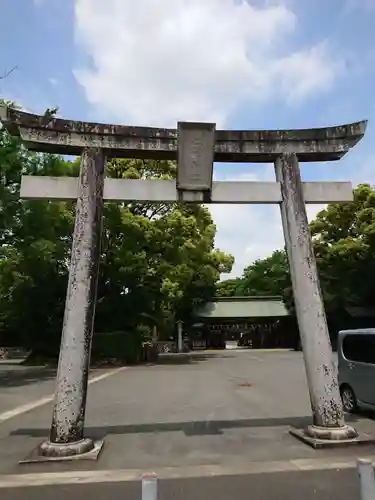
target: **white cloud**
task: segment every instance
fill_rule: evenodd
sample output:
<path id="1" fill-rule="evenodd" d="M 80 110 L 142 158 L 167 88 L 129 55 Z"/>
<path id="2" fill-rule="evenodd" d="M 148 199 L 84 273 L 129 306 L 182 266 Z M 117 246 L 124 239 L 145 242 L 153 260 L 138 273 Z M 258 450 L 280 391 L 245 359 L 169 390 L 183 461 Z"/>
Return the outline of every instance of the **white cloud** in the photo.
<path id="1" fill-rule="evenodd" d="M 49 77 L 48 79 L 49 83 L 53 86 L 57 86 L 59 84 L 59 80 L 57 78 L 53 77 Z"/>
<path id="2" fill-rule="evenodd" d="M 230 276 L 240 276 L 244 268 L 252 263 L 256 259 L 265 257 L 277 249 L 283 247 L 283 238 L 280 214 L 277 206 L 235 205 L 212 205 L 210 209 L 217 227 L 216 246 L 222 250 L 226 251 L 235 256 L 235 263 L 230 275 L 221 277 L 225 279 Z"/>
<path id="3" fill-rule="evenodd" d="M 313 93 L 330 89 L 333 85 L 338 75 L 344 71 L 344 63 L 340 61 L 332 61 L 329 56 L 329 52 L 326 44 L 322 44 L 312 47 L 306 51 L 300 51 L 280 60 L 276 64 L 277 71 L 280 76 L 280 85 L 289 103 L 298 102 Z"/>
<path id="4" fill-rule="evenodd" d="M 255 260 L 269 256 L 273 251 L 284 247 L 284 239 L 279 206 L 239 205 L 211 205 L 210 209 L 217 228 L 216 245 L 220 249 L 230 253 L 235 256 L 235 262 L 232 271 L 229 275 L 223 275 L 222 279 L 241 275 L 245 266 L 249 265 Z M 275 181 L 273 165 L 263 165 L 252 172 L 231 176 L 215 176 L 215 180 L 228 181 Z M 319 211 L 323 209 L 325 205 L 307 205 L 308 220 L 312 220 Z"/>
<path id="5" fill-rule="evenodd" d="M 230 275 L 223 275 L 222 279 L 232 276 L 240 276 L 244 268 L 256 259 L 264 257 L 283 245 L 281 222 L 278 207 L 274 206 L 244 205 L 210 205 L 210 210 L 216 225 L 217 231 L 215 243 L 217 247 L 235 256 L 235 263 Z M 275 181 L 273 166 L 269 165 L 261 165 L 257 167 L 250 167 L 248 172 L 232 175 L 222 175 L 214 173 L 214 179 L 220 181 Z M 272 231 L 268 231 L 266 228 L 272 227 Z"/>
<path id="6" fill-rule="evenodd" d="M 115 120 L 127 120 L 137 124 L 172 126 L 179 120 L 212 121 L 223 124 L 232 110 L 245 101 L 249 104 L 274 96 L 291 99 L 290 88 L 300 100 L 332 85 L 337 67 L 326 46 L 309 47 L 305 50 L 285 52 L 285 43 L 298 25 L 295 13 L 280 2 L 275 6 L 267 3 L 262 7 L 256 7 L 246 0 L 165 0 L 162 4 L 156 0 L 75 0 L 75 13 L 77 40 L 91 58 L 92 66 L 76 68 L 75 76 L 86 92 L 87 99 L 99 110 Z"/>
<path id="7" fill-rule="evenodd" d="M 279 208 L 275 206 L 239 205 L 211 205 L 210 209 L 217 227 L 216 246 L 234 255 L 236 260 L 231 275 L 222 276 L 222 279 L 241 275 L 244 268 L 257 259 L 269 256 L 273 251 L 284 247 L 284 239 Z M 369 183 L 375 186 L 375 155 L 369 155 L 361 160 L 348 179 L 350 178 L 354 187 L 361 183 Z M 229 176 L 215 176 L 216 180 L 235 181 L 274 181 L 273 167 L 269 165 L 265 166 L 261 165 L 255 172 Z M 324 209 L 327 205 L 307 204 L 306 208 L 309 221 L 313 220 L 320 211 Z M 336 177 L 332 174 L 332 181 Z"/>
<path id="8" fill-rule="evenodd" d="M 250 0 L 108 0 L 75 0 L 76 39 L 89 57 L 91 65 L 78 67 L 74 72 L 89 101 L 100 115 L 114 121 L 161 126 L 174 126 L 178 120 L 213 121 L 219 126 L 227 123 L 228 117 L 235 108 L 244 104 L 248 107 L 268 99 L 282 99 L 290 103 L 294 103 L 330 88 L 335 80 L 340 64 L 331 57 L 328 45 L 322 43 L 302 50 L 288 50 L 287 46 L 299 22 L 290 7 L 280 1 L 273 5 L 266 1 L 256 7 Z M 236 262 L 232 275 L 240 275 L 244 267 L 257 258 L 264 257 L 274 250 L 283 246 L 282 228 L 278 207 L 222 205 L 210 207 L 218 229 L 216 241 L 217 246 L 234 254 Z M 262 167 L 261 173 L 227 177 L 226 180 L 274 180 L 273 167 Z"/>

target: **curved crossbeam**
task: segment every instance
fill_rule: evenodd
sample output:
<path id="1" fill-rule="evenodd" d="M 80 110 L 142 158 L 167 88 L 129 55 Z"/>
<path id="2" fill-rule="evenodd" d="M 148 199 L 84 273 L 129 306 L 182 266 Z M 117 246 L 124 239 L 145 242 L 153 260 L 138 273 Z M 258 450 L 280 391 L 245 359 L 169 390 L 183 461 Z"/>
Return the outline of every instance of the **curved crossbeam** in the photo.
<path id="1" fill-rule="evenodd" d="M 108 151 L 110 157 L 128 157 L 146 159 L 177 159 L 177 130 L 173 129 L 129 126 L 93 123 L 55 118 L 47 114 L 43 116 L 27 113 L 0 105 L 0 120 L 12 135 L 19 136 L 30 150 L 65 154 L 80 155 L 84 147 L 97 147 Z M 326 161 L 339 159 L 362 138 L 365 132 L 367 120 L 334 127 L 288 130 L 241 131 L 219 130 L 215 131 L 214 162 L 273 162 L 281 153 L 294 152 L 300 161 Z"/>

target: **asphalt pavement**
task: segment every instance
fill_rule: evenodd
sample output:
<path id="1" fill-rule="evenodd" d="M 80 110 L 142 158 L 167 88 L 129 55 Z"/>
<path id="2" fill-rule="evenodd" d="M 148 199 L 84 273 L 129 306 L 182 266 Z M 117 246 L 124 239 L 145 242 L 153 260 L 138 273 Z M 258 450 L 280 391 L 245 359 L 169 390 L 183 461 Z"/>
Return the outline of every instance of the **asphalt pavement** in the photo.
<path id="1" fill-rule="evenodd" d="M 111 375 L 89 386 L 85 429 L 87 436 L 105 439 L 105 445 L 98 461 L 71 461 L 59 463 L 18 464 L 48 435 L 51 416 L 51 401 L 0 423 L 0 499 L 21 498 L 55 499 L 90 495 L 91 499 L 102 498 L 140 498 L 140 477 L 143 472 L 162 470 L 159 500 L 200 498 L 231 499 L 260 498 L 322 498 L 358 498 L 355 465 L 357 456 L 375 456 L 375 447 L 370 445 L 337 449 L 314 450 L 289 434 L 290 426 L 302 427 L 312 422 L 302 354 L 288 351 L 272 352 L 245 350 L 224 351 L 195 353 L 189 363 L 185 358 L 176 363 L 129 367 L 112 371 Z M 23 385 L 20 374 L 17 382 L 1 383 L 12 378 L 10 374 L 0 379 L 0 394 L 12 394 L 16 387 L 18 401 L 21 405 L 51 393 L 55 374 L 42 371 L 39 380 L 37 371 L 32 372 Z M 359 431 L 375 435 L 375 419 L 367 415 L 356 415 L 348 419 Z M 342 460 L 350 461 L 352 469 L 340 469 Z M 17 478 L 11 488 L 7 487 L 9 477 Z M 79 476 L 64 483 L 66 474 Z M 293 467 L 304 462 L 304 467 Z M 199 472 L 188 475 L 192 469 Z"/>
<path id="2" fill-rule="evenodd" d="M 19 406 L 27 404 L 49 394 L 53 393 L 55 385 L 55 380 L 56 370 L 44 367 L 36 367 L 24 366 L 20 364 L 22 360 L 9 360 L 0 362 L 0 414 L 13 409 Z"/>

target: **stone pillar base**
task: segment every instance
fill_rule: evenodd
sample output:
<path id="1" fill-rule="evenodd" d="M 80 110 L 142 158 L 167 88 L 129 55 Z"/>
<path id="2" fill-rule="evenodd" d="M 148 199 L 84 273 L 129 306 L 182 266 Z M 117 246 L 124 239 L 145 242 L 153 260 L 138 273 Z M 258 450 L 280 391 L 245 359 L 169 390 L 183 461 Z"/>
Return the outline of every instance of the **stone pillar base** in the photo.
<path id="1" fill-rule="evenodd" d="M 85 438 L 76 442 L 70 443 L 54 443 L 48 440 L 44 442 L 39 446 L 38 450 L 39 454 L 45 457 L 70 457 L 78 455 L 82 455 L 86 453 L 90 452 L 94 449 L 95 445 L 94 441 L 89 438 Z"/>
<path id="2" fill-rule="evenodd" d="M 333 448 L 345 447 L 353 445 L 370 444 L 375 444 L 375 436 L 363 432 L 359 434 L 355 429 L 347 425 L 340 427 L 333 427 L 333 428 L 311 425 L 303 429 L 290 428 L 289 433 L 304 443 L 316 449 Z"/>
<path id="3" fill-rule="evenodd" d="M 324 427 L 313 425 L 309 425 L 305 430 L 306 435 L 313 438 L 323 440 L 339 440 L 339 441 L 357 438 L 359 433 L 353 428 L 347 425 L 342 426 L 338 427 Z"/>
<path id="4" fill-rule="evenodd" d="M 104 440 L 93 440 L 86 438 L 76 442 L 65 444 L 59 444 L 46 440 L 35 448 L 23 459 L 19 461 L 19 464 L 42 463 L 84 460 L 98 460 L 104 444 Z"/>

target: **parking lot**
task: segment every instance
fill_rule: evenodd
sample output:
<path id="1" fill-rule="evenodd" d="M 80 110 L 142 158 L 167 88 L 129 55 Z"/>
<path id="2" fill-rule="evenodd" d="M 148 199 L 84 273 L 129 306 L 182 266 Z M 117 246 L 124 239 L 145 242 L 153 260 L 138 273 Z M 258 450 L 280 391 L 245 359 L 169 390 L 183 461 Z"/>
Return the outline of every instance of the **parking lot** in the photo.
<path id="1" fill-rule="evenodd" d="M 213 464 L 234 466 L 245 461 L 262 461 L 318 457 L 319 453 L 298 441 L 288 433 L 290 426 L 301 427 L 311 422 L 311 415 L 302 355 L 298 352 L 286 351 L 227 350 L 212 352 L 195 352 L 188 363 L 186 359 L 155 365 L 127 367 L 89 387 L 86 420 L 86 435 L 106 439 L 105 449 L 97 463 L 63 464 L 62 469 L 96 467 L 100 469 L 123 468 L 147 469 L 155 467 L 190 466 Z M 32 410 L 0 423 L 0 438 L 4 452 L 0 461 L 0 472 L 19 471 L 18 460 L 23 458 L 48 435 L 51 415 L 51 401 Z M 29 381 L 24 387 L 24 398 L 29 402 L 32 391 L 39 387 L 38 397 L 43 396 L 43 383 L 46 393 L 51 391 L 52 384 L 50 379 L 43 382 Z M 375 430 L 375 421 L 356 415 L 353 424 L 366 431 Z M 45 470 L 46 464 L 38 465 L 32 469 Z M 18 398 L 23 391 L 17 388 Z M 24 466 L 21 471 L 27 471 L 29 466 Z M 341 453 L 353 453 L 345 450 Z"/>
<path id="2" fill-rule="evenodd" d="M 20 498 L 24 496 L 50 498 L 52 485 L 57 498 L 79 498 L 83 493 L 99 499 L 105 491 L 108 498 L 139 498 L 139 478 L 143 472 L 155 471 L 161 479 L 163 498 L 172 498 L 178 491 L 181 498 L 203 498 L 214 490 L 216 499 L 243 498 L 252 492 L 259 498 L 268 498 L 267 483 L 276 497 L 283 488 L 285 498 L 308 497 L 315 490 L 321 490 L 322 498 L 333 498 L 340 483 L 342 492 L 355 491 L 358 486 L 355 472 L 352 468 L 359 453 L 363 456 L 375 456 L 372 445 L 336 449 L 314 450 L 289 434 L 290 426 L 302 427 L 311 422 L 311 416 L 302 353 L 290 351 L 229 350 L 196 352 L 190 358 L 173 356 L 161 363 L 92 372 L 88 395 L 86 422 L 86 435 L 98 439 L 105 438 L 105 444 L 99 460 L 19 465 L 19 461 L 23 459 L 48 436 L 50 422 L 54 373 L 50 370 L 19 367 L 3 366 L 0 371 L 1 394 L 6 396 L 1 410 L 13 411 L 15 415 L 0 422 L 0 491 L 4 498 Z M 348 419 L 358 430 L 375 435 L 375 421 L 371 416 L 357 415 Z M 24 406 L 35 402 L 35 408 L 24 412 Z M 353 497 L 344 493 L 343 500 Z"/>

